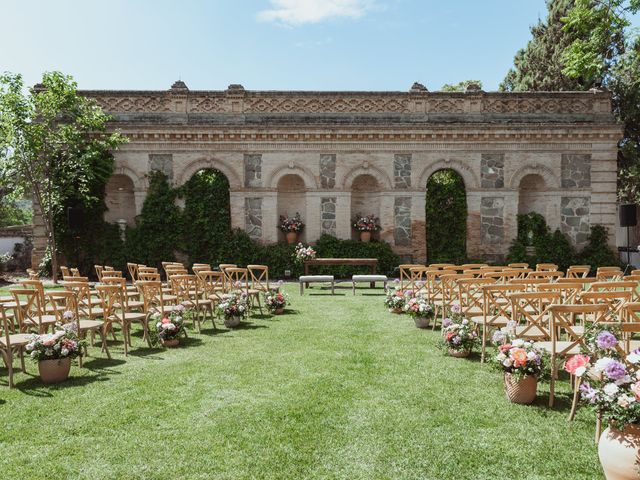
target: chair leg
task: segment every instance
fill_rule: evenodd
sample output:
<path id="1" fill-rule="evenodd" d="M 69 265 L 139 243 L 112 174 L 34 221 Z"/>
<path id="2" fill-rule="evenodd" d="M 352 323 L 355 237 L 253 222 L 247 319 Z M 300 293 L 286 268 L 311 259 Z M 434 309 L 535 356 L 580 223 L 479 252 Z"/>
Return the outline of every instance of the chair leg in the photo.
<path id="1" fill-rule="evenodd" d="M 333 280 L 331 283 L 331 294 L 334 295 L 334 292 L 335 284 Z"/>
<path id="2" fill-rule="evenodd" d="M 304 293 L 304 283 L 302 282 L 300 282 L 300 295 L 302 296 Z"/>
<path id="3" fill-rule="evenodd" d="M 263 315 L 263 311 L 262 307 L 259 293 L 255 295 L 258 303 L 259 310 L 261 315 Z"/>
<path id="4" fill-rule="evenodd" d="M 595 439 L 595 443 L 598 444 L 601 435 L 602 429 L 602 413 L 599 409 L 596 414 L 596 422 Z"/>
<path id="5" fill-rule="evenodd" d="M 12 352 L 8 350 L 2 349 L 0 353 L 7 368 L 8 372 L 9 388 L 13 388 L 14 384 L 13 383 L 13 373 L 12 358 L 13 360 Z"/>
<path id="6" fill-rule="evenodd" d="M 122 326 L 122 331 L 124 343 L 124 349 L 125 357 L 129 356 L 128 355 L 128 337 L 129 337 L 128 333 L 129 327 L 127 323 L 123 321 Z"/>
<path id="7" fill-rule="evenodd" d="M 102 351 L 106 353 L 108 359 L 112 358 L 108 349 L 107 342 L 106 343 L 107 338 L 107 334 L 106 329 L 102 329 L 100 332 L 101 339 L 102 343 Z"/>
<path id="8" fill-rule="evenodd" d="M 481 363 L 484 363 L 485 361 L 486 350 L 487 330 L 486 326 L 483 322 L 482 331 L 482 344 L 481 359 Z"/>
<path id="9" fill-rule="evenodd" d="M 24 358 L 24 347 L 20 347 L 19 351 L 19 355 L 20 359 L 22 372 L 25 373 L 26 371 L 25 363 Z"/>
<path id="10" fill-rule="evenodd" d="M 574 388 L 572 403 L 571 410 L 567 421 L 572 421 L 575 417 L 578 402 L 579 398 L 579 391 L 581 383 L 581 377 L 572 377 L 572 384 Z"/>

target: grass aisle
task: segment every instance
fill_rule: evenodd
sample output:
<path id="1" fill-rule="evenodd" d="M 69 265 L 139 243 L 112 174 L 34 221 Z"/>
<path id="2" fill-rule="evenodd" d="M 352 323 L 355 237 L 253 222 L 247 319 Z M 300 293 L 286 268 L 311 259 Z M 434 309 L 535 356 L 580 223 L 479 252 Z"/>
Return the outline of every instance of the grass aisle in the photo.
<path id="1" fill-rule="evenodd" d="M 27 362 L 28 375 L 16 375 L 17 389 L 8 390 L 6 371 L 0 368 L 0 469 L 6 479 L 150 479 L 329 478 L 362 479 L 601 478 L 593 437 L 595 418 L 583 409 L 571 425 L 566 420 L 570 401 L 566 382 L 562 382 L 555 410 L 546 408 L 548 384 L 540 385 L 538 402 L 531 407 L 507 404 L 498 372 L 472 358 L 458 359 L 443 356 L 437 345 L 440 333 L 415 329 L 411 318 L 386 313 L 381 296 L 357 295 L 338 289 L 339 295 L 307 295 L 299 297 L 294 286 L 287 287 L 294 302 L 287 315 L 252 319 L 241 330 L 213 332 L 209 323 L 201 335 L 194 333 L 176 350 L 148 350 L 136 336 L 134 353 L 125 362 L 121 344 L 112 343 L 113 362 L 102 358 L 94 347 L 84 370 L 72 366 L 71 381 L 56 387 L 43 387 L 37 378 L 37 365 Z"/>

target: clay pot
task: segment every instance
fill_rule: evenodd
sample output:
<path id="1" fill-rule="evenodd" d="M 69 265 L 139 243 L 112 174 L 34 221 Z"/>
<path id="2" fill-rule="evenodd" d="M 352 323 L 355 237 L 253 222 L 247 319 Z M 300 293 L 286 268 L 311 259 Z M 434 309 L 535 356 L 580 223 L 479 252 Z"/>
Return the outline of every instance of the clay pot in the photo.
<path id="1" fill-rule="evenodd" d="M 414 319 L 415 324 L 417 328 L 428 328 L 430 324 L 431 318 L 432 317 L 419 317 L 415 316 Z"/>
<path id="2" fill-rule="evenodd" d="M 178 338 L 175 338 L 167 340 L 162 340 L 162 342 L 161 342 L 164 347 L 170 348 L 174 348 L 178 346 L 179 344 L 179 340 Z"/>
<path id="3" fill-rule="evenodd" d="M 297 243 L 298 233 L 296 232 L 287 232 L 286 235 L 286 239 L 288 244 L 293 244 Z"/>
<path id="4" fill-rule="evenodd" d="M 366 243 L 370 242 L 371 238 L 371 232 L 369 231 L 361 231 L 360 234 L 360 238 L 361 242 Z"/>
<path id="5" fill-rule="evenodd" d="M 607 480 L 623 480 L 640 479 L 640 426 L 636 425 L 628 425 L 621 431 L 611 427 L 606 428 L 599 439 L 598 448 L 598 456 Z"/>
<path id="6" fill-rule="evenodd" d="M 403 310 L 400 308 L 389 308 L 389 313 L 399 314 L 403 313 Z"/>
<path id="7" fill-rule="evenodd" d="M 505 393 L 507 397 L 511 402 L 519 404 L 530 404 L 536 399 L 537 381 L 537 376 L 524 376 L 517 380 L 509 373 L 504 373 L 504 381 Z"/>
<path id="8" fill-rule="evenodd" d="M 241 322 L 242 317 L 238 316 L 228 316 L 230 317 L 225 317 L 224 322 L 224 323 L 227 328 L 233 328 L 239 326 Z"/>
<path id="9" fill-rule="evenodd" d="M 274 312 L 275 315 L 282 315 L 284 312 L 284 307 L 280 307 L 282 308 L 277 308 Z"/>
<path id="10" fill-rule="evenodd" d="M 469 356 L 470 354 L 470 350 L 456 351 L 458 350 L 448 349 L 448 354 L 453 357 L 458 358 L 464 358 Z"/>
<path id="11" fill-rule="evenodd" d="M 67 380 L 69 375 L 71 364 L 71 357 L 66 357 L 66 358 L 50 360 L 42 360 L 38 362 L 38 365 L 40 377 L 43 383 L 48 384 L 52 384 L 62 382 Z"/>

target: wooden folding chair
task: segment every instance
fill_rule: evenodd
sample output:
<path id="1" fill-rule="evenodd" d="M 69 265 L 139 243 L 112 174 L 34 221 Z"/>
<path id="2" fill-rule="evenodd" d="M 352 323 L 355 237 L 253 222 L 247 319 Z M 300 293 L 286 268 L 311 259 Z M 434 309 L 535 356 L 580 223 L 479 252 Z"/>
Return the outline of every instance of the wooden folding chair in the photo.
<path id="1" fill-rule="evenodd" d="M 24 350 L 27 344 L 31 342 L 31 335 L 23 333 L 11 333 L 8 319 L 5 312 L 5 307 L 0 302 L 0 326 L 2 330 L 0 337 L 0 354 L 8 370 L 8 380 L 9 388 L 13 388 L 14 384 L 14 372 L 13 363 L 14 355 L 17 353 L 20 359 L 21 365 L 21 370 L 25 373 Z"/>
<path id="2" fill-rule="evenodd" d="M 409 274 L 408 289 L 412 290 L 415 294 L 422 293 L 427 294 L 427 273 L 439 270 L 423 266 L 417 266 L 415 267 L 409 267 Z"/>
<path id="3" fill-rule="evenodd" d="M 223 272 L 210 270 L 208 271 L 199 271 L 197 275 L 200 281 L 200 284 L 206 298 L 210 299 L 214 305 L 218 304 L 221 300 L 225 292 L 225 276 Z"/>
<path id="4" fill-rule="evenodd" d="M 427 288 L 427 298 L 429 303 L 434 306 L 434 324 L 437 323 L 435 319 L 444 314 L 446 303 L 443 292 L 443 285 L 440 278 L 444 275 L 455 275 L 457 271 L 451 270 L 439 270 L 431 268 L 426 272 Z"/>
<path id="5" fill-rule="evenodd" d="M 602 304 L 607 305 L 611 313 L 612 313 L 619 317 L 621 316 L 623 308 L 632 301 L 632 292 L 627 290 L 625 291 L 590 291 L 581 293 L 578 298 L 581 304 Z"/>
<path id="6" fill-rule="evenodd" d="M 233 290 L 233 286 L 231 281 L 225 271 L 228 268 L 235 268 L 239 267 L 235 264 L 219 264 L 218 269 L 225 274 L 224 279 L 224 284 L 225 292 L 229 292 Z"/>
<path id="7" fill-rule="evenodd" d="M 540 285 L 550 284 L 549 278 L 527 278 L 529 277 L 523 279 L 519 278 L 514 279 L 508 282 L 509 284 L 516 285 L 522 285 L 526 288 L 524 291 L 528 292 L 532 292 L 537 291 L 537 287 Z"/>
<path id="8" fill-rule="evenodd" d="M 471 274 L 451 273 L 447 274 L 444 274 L 439 277 L 442 296 L 441 321 L 443 321 L 453 304 L 459 304 L 458 293 L 459 292 L 456 281 L 463 279 L 472 279 L 475 277 Z M 434 315 L 434 317 L 432 329 L 435 329 L 437 321 L 437 316 Z"/>
<path id="9" fill-rule="evenodd" d="M 102 273 L 104 269 L 104 267 L 100 265 L 94 265 L 94 267 L 98 281 L 101 282 L 102 280 Z"/>
<path id="10" fill-rule="evenodd" d="M 552 283 L 545 283 L 536 286 L 536 291 L 543 292 L 555 292 L 561 295 L 561 303 L 570 304 L 576 304 L 580 303 L 578 300 L 578 295 L 585 290 L 583 290 L 584 285 L 580 282 L 572 283 L 561 283 L 556 282 Z"/>
<path id="11" fill-rule="evenodd" d="M 135 283 L 138 279 L 138 271 L 139 265 L 135 263 L 127 262 L 127 267 L 132 283 Z"/>
<path id="12" fill-rule="evenodd" d="M 489 265 L 485 263 L 466 263 L 468 264 L 464 264 L 460 265 L 460 267 L 463 271 L 466 270 L 470 270 L 479 269 L 483 267 L 487 267 Z"/>
<path id="13" fill-rule="evenodd" d="M 431 268 L 435 268 L 445 270 L 452 270 L 451 266 L 452 267 L 456 267 L 456 265 L 455 264 L 447 263 L 435 263 L 428 265 Z"/>
<path id="14" fill-rule="evenodd" d="M 139 289 L 143 303 L 143 312 L 149 316 L 156 314 L 164 316 L 176 310 L 176 305 L 174 304 L 176 297 L 172 295 L 167 299 L 168 296 L 164 293 L 163 287 L 161 281 L 150 281 L 140 280 L 135 284 Z"/>

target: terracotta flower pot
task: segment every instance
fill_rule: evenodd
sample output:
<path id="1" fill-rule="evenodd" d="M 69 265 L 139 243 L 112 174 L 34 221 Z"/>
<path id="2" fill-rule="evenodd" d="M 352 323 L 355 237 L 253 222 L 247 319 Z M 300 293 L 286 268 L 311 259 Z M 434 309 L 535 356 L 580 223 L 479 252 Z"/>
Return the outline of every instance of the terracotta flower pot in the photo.
<path id="1" fill-rule="evenodd" d="M 369 231 L 361 231 L 360 234 L 360 238 L 361 242 L 366 243 L 370 242 L 371 238 L 371 232 Z"/>
<path id="2" fill-rule="evenodd" d="M 50 360 L 42 360 L 38 362 L 39 373 L 43 383 L 48 384 L 52 384 L 62 382 L 68 379 L 71 365 L 71 357 L 66 357 L 66 358 Z"/>
<path id="3" fill-rule="evenodd" d="M 286 239 L 288 244 L 293 244 L 297 243 L 298 233 L 296 232 L 287 232 L 286 235 Z"/>
<path id="4" fill-rule="evenodd" d="M 174 339 L 163 340 L 161 341 L 162 345 L 168 348 L 173 348 L 178 346 L 179 344 L 179 339 L 177 338 L 172 338 Z"/>
<path id="5" fill-rule="evenodd" d="M 530 376 L 525 376 L 519 379 L 517 379 L 509 373 L 504 373 L 504 381 L 505 393 L 507 397 L 511 402 L 519 404 L 530 404 L 536 399 L 537 381 L 537 377 L 532 375 Z"/>
<path id="6" fill-rule="evenodd" d="M 464 358 L 469 356 L 470 354 L 470 350 L 465 350 L 459 351 L 449 348 L 448 350 L 448 354 L 453 357 L 458 358 Z"/>
<path id="7" fill-rule="evenodd" d="M 598 449 L 598 455 L 607 480 L 617 480 L 636 479 L 640 478 L 640 426 L 636 425 L 628 425 L 621 431 L 611 427 L 605 429 L 599 440 Z"/>
<path id="8" fill-rule="evenodd" d="M 279 308 L 275 309 L 274 314 L 276 315 L 280 315 L 284 313 L 284 307 Z"/>
<path id="9" fill-rule="evenodd" d="M 421 317 L 415 316 L 414 319 L 415 324 L 417 328 L 428 328 L 430 324 L 431 318 L 432 317 Z"/>
<path id="10" fill-rule="evenodd" d="M 242 317 L 238 316 L 228 316 L 230 317 L 225 317 L 224 322 L 225 326 L 229 328 L 233 328 L 239 326 L 241 322 Z"/>
<path id="11" fill-rule="evenodd" d="M 390 308 L 388 309 L 390 313 L 399 314 L 403 313 L 403 310 L 400 308 Z"/>

